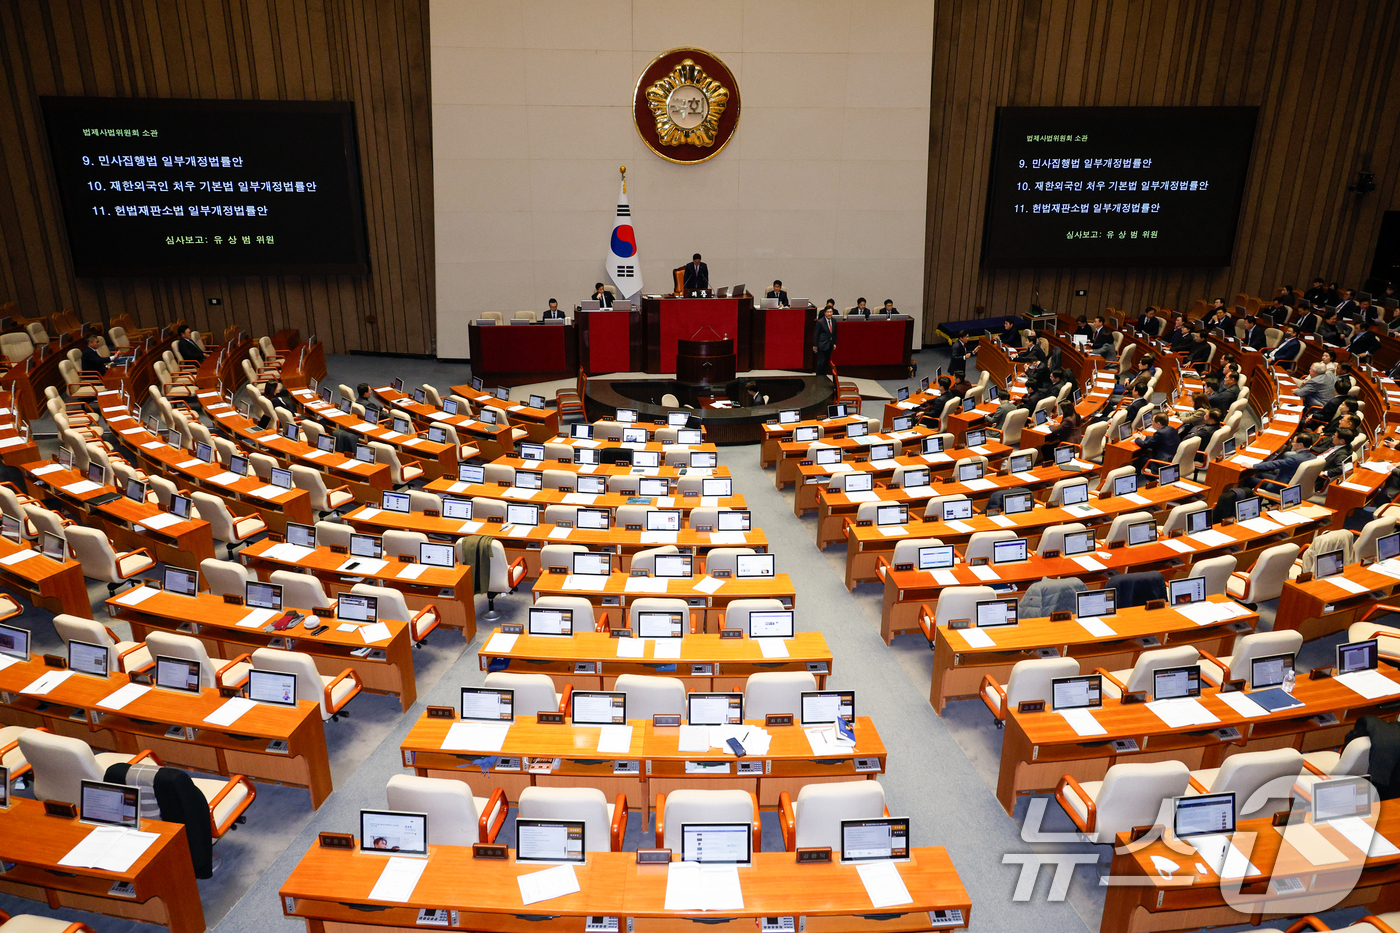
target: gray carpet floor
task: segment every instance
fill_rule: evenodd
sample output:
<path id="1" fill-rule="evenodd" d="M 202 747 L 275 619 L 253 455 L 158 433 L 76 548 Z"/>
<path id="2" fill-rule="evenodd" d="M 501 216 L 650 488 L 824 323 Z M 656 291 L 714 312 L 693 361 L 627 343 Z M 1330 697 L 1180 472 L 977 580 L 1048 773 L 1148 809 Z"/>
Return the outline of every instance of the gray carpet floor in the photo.
<path id="1" fill-rule="evenodd" d="M 973 902 L 973 930 L 1083 933 L 1100 929 L 1104 890 L 1092 865 L 1078 868 L 1065 896 L 1051 900 L 1051 870 L 1043 867 L 1028 898 L 1014 898 L 1021 867 L 1003 858 L 1034 852 L 1099 852 L 1106 863 L 1108 850 L 1075 843 L 1023 842 L 1021 826 L 1030 801 L 1022 800 L 1013 819 L 1005 814 L 993 795 L 1002 739 L 981 703 L 953 703 L 941 718 L 927 702 L 932 656 L 922 638 L 904 635 L 888 648 L 879 638 L 880 589 L 869 584 L 849 593 L 844 586 L 844 550 L 815 550 L 815 517 L 800 520 L 792 514 L 792 492 L 775 490 L 772 471 L 760 470 L 755 446 L 722 447 L 720 461 L 728 467 L 778 557 L 779 570 L 790 574 L 796 587 L 798 629 L 823 631 L 835 658 L 832 687 L 857 690 L 858 712 L 872 717 L 889 752 L 887 773 L 881 777 L 891 814 L 911 816 L 914 845 L 946 847 Z M 405 715 L 391 698 L 363 696 L 353 701 L 351 718 L 326 725 L 336 792 L 314 813 L 304 790 L 263 785 L 245 826 L 215 847 L 222 860 L 215 878 L 200 884 L 206 919 L 220 933 L 292 932 L 301 925 L 283 917 L 276 891 L 321 830 L 354 832 L 360 807 L 383 807 L 385 782 L 402 771 L 398 746 L 426 704 L 455 705 L 458 688 L 482 683 L 476 652 L 489 629 L 468 646 L 445 629 L 414 654 L 419 702 Z M 470 377 L 470 368 L 427 361 L 364 357 L 330 357 L 328 382 L 384 384 L 397 375 L 412 383 L 459 384 Z M 55 915 L 88 923 L 101 933 L 154 932 L 159 928 L 64 909 Z M 21 622 L 34 631 L 36 650 L 52 650 L 60 644 L 47 613 L 34 609 Z M 525 591 L 496 600 L 505 621 L 523 620 L 529 597 Z M 1042 830 L 1064 832 L 1072 828 L 1053 800 L 1045 809 Z M 0 895 L 0 911 L 49 914 L 41 904 Z M 762 847 L 768 851 L 783 848 L 775 814 L 765 814 Z M 916 354 L 921 376 L 947 364 L 946 352 L 930 350 Z M 627 849 L 652 843 L 635 814 L 628 831 Z M 1330 650 L 1331 641 L 1308 644 L 1300 661 L 1305 667 Z M 1324 915 L 1336 927 L 1353 920 L 1360 910 Z M 94 585 L 91 596 L 99 609 L 106 587 Z M 881 404 L 869 401 L 866 414 L 877 415 Z M 514 839 L 513 825 L 506 826 L 503 838 Z M 901 383 L 883 382 L 891 395 Z"/>

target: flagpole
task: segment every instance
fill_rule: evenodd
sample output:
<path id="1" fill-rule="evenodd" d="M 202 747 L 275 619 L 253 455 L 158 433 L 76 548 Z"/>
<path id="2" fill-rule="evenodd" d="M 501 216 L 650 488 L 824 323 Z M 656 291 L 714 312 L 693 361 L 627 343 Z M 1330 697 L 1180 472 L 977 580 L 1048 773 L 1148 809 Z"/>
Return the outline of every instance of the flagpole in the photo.
<path id="1" fill-rule="evenodd" d="M 626 191 L 626 182 L 625 178 L 626 174 L 626 165 L 620 166 L 619 170 L 621 174 L 622 178 L 622 190 L 625 195 Z"/>

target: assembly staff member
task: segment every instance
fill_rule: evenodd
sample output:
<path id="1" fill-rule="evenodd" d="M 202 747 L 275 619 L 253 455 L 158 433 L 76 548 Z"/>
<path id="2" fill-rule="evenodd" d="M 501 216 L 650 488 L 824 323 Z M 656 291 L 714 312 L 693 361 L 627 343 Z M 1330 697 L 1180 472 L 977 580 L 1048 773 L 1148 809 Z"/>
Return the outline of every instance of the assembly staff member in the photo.
<path id="1" fill-rule="evenodd" d="M 830 367 L 830 357 L 836 345 L 835 323 L 833 319 L 834 307 L 829 305 L 822 309 L 821 315 L 816 324 L 813 350 L 815 357 L 814 366 L 817 375 L 827 375 Z"/>

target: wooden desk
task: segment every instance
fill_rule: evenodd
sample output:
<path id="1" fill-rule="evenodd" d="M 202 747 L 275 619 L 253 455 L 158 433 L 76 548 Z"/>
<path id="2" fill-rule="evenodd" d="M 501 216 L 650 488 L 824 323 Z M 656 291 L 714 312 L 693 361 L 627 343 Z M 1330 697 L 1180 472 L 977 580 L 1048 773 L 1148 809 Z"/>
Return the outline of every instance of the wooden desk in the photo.
<path id="1" fill-rule="evenodd" d="M 625 607 L 638 597 L 674 597 L 686 599 L 692 611 L 704 610 L 705 631 L 716 629 L 722 624 L 723 608 L 731 601 L 737 599 L 774 598 L 781 600 L 786 608 L 794 608 L 796 596 L 795 588 L 786 572 L 771 579 L 725 579 L 719 590 L 711 594 L 695 590 L 693 584 L 701 579 L 687 580 L 669 579 L 665 593 L 642 592 L 635 583 L 628 589 L 630 578 L 626 573 L 613 572 L 602 590 L 589 590 L 566 588 L 566 581 L 570 575 L 545 572 L 541 574 L 534 587 L 534 599 L 544 596 L 581 596 L 588 599 L 596 608 Z"/>
<path id="2" fill-rule="evenodd" d="M 1354 622 L 1359 620 L 1374 603 L 1387 599 L 1400 588 L 1400 579 L 1359 564 L 1346 566 L 1341 577 L 1366 589 L 1362 593 L 1354 593 L 1330 582 L 1332 578 L 1301 583 L 1294 580 L 1286 581 L 1278 603 L 1276 628 L 1301 631 L 1305 641 L 1346 630 Z"/>
<path id="3" fill-rule="evenodd" d="M 774 464 L 780 455 L 779 445 L 784 442 L 791 442 L 793 434 L 796 428 L 819 426 L 823 428 L 824 440 L 831 440 L 845 438 L 848 427 L 854 423 L 869 424 L 864 416 L 852 415 L 841 418 L 829 419 L 808 419 L 788 424 L 767 423 L 762 426 L 762 437 L 759 447 L 759 464 L 761 468 L 766 468 Z M 887 422 L 884 426 L 884 431 L 892 431 L 891 425 Z"/>
<path id="4" fill-rule="evenodd" d="M 125 873 L 58 865 L 60 860 L 96 827 L 75 820 L 46 816 L 41 802 L 17 797 L 8 809 L 0 810 L 0 860 L 14 866 L 0 874 L 0 893 L 43 902 L 50 909 L 69 908 L 165 926 L 173 933 L 204 933 L 206 923 L 183 824 L 143 820 L 140 829 L 160 836 Z M 127 881 L 136 889 L 133 898 L 109 894 L 114 882 Z"/>
<path id="5" fill-rule="evenodd" d="M 1137 933 L 1196 930 L 1200 928 L 1263 923 L 1271 919 L 1320 912 L 1319 896 L 1338 907 L 1367 905 L 1375 915 L 1400 906 L 1400 862 L 1395 857 L 1369 858 L 1326 823 L 1315 828 L 1347 861 L 1318 867 L 1290 845 L 1267 818 L 1237 822 L 1234 845 L 1263 873 L 1261 877 L 1224 882 L 1215 873 L 1197 874 L 1193 865 L 1199 860 L 1174 840 L 1175 848 L 1163 839 L 1137 846 L 1129 845 L 1127 833 L 1117 836 L 1100 933 Z M 1393 801 L 1382 801 L 1367 821 L 1384 837 L 1400 842 L 1400 805 Z M 1299 879 L 1307 887 L 1290 896 L 1269 890 L 1271 878 Z M 1163 877 L 1151 860 L 1157 855 L 1183 866 L 1169 879 Z M 1221 889 L 1229 885 L 1228 901 Z"/>
<path id="6" fill-rule="evenodd" d="M 15 563 L 0 563 L 0 584 L 17 589 L 25 593 L 32 603 L 56 613 L 66 613 L 87 619 L 93 618 L 92 609 L 81 564 L 77 561 L 69 559 L 60 564 L 41 555 L 38 550 L 0 538 L 0 560 L 23 551 L 29 551 L 31 556 Z"/>
<path id="7" fill-rule="evenodd" d="M 49 670 L 39 658 L 0 669 L 0 715 L 9 724 L 49 730 L 85 741 L 95 748 L 133 755 L 150 748 L 165 763 L 228 776 L 243 774 L 254 780 L 308 788 L 313 808 L 318 807 L 332 791 L 332 777 L 319 705 L 303 701 L 294 708 L 258 704 L 227 727 L 203 721 L 226 701 L 215 688 L 195 694 L 152 688 L 118 711 L 101 707 L 102 701 L 132 681 L 124 674 L 110 674 L 105 678 L 75 673 L 41 698 L 18 692 Z M 193 738 L 171 737 L 166 732 L 177 726 L 193 731 Z M 270 741 L 281 739 L 289 748 L 284 754 L 267 750 Z"/>
<path id="8" fill-rule="evenodd" d="M 523 427 L 530 432 L 530 440 L 540 440 L 559 433 L 559 418 L 557 408 L 538 408 L 513 402 L 505 403 L 488 392 L 476 390 L 469 385 L 450 386 L 451 392 L 479 405 L 489 405 L 495 407 L 504 407 L 510 418 L 520 422 L 517 426 Z"/>
<path id="9" fill-rule="evenodd" d="M 522 903 L 516 877 L 541 870 L 545 866 L 507 861 L 474 860 L 468 847 L 431 846 L 427 865 L 408 903 L 375 902 L 368 899 L 386 862 L 381 856 L 315 847 L 309 849 L 279 890 L 285 916 L 304 918 L 308 933 L 353 932 L 415 927 L 421 909 L 450 909 L 457 915 L 458 929 L 494 932 L 533 929 L 533 921 L 547 921 L 548 929 L 579 931 L 588 916 L 626 917 L 619 927 L 637 933 L 677 930 L 686 922 L 753 928 L 757 917 L 780 916 L 800 917 L 793 927 L 812 931 L 886 929 L 907 931 L 959 928 L 970 919 L 971 903 L 945 848 L 914 848 L 910 861 L 896 865 L 914 903 L 875 913 L 855 867 L 837 863 L 797 865 L 791 852 L 754 852 L 752 866 L 739 868 L 745 909 L 734 912 L 683 913 L 665 910 L 666 865 L 636 865 L 634 852 L 589 852 L 586 865 L 574 866 L 581 892 L 526 906 Z M 963 921 L 932 926 L 930 911 L 961 910 Z"/>
<path id="10" fill-rule="evenodd" d="M 211 527 L 201 519 L 180 520 L 160 528 L 152 528 L 142 523 L 166 514 L 158 505 L 134 501 L 124 496 L 101 505 L 91 506 L 91 501 L 98 497 L 123 492 L 108 484 L 80 494 L 68 493 L 66 486 L 86 480 L 78 471 L 64 469 L 50 461 L 37 461 L 25 466 L 26 485 L 37 498 L 43 497 L 45 488 L 54 494 L 76 513 L 90 519 L 83 524 L 93 524 L 105 531 L 115 550 L 151 549 L 156 560 L 169 563 L 198 562 L 215 556 Z"/>
<path id="11" fill-rule="evenodd" d="M 463 443 L 473 444 L 478 448 L 480 457 L 489 461 L 515 449 L 510 426 L 489 424 L 475 419 L 466 414 L 450 415 L 430 405 L 415 403 L 411 396 L 396 392 L 390 387 L 381 387 L 372 391 L 383 400 L 406 412 L 417 421 L 427 424 L 440 424 L 452 426 Z M 299 403 L 314 414 L 339 413 L 337 409 L 323 402 L 308 392 L 294 393 Z"/>
<path id="12" fill-rule="evenodd" d="M 461 482 L 450 482 L 444 477 L 426 485 L 425 490 L 440 495 L 448 495 L 463 498 L 486 498 L 504 501 L 525 501 L 542 506 L 561 504 L 592 508 L 607 509 L 615 515 L 615 510 L 622 505 L 640 504 L 633 501 L 636 497 L 615 493 L 589 494 L 542 488 L 525 500 L 508 493 L 510 488 L 492 484 L 473 484 Z M 647 497 L 642 504 L 650 507 L 680 510 L 688 516 L 692 508 L 713 504 L 722 509 L 747 509 L 746 499 L 741 495 L 729 497 L 668 496 L 662 497 Z"/>
<path id="13" fill-rule="evenodd" d="M 805 671 L 813 673 L 821 690 L 832 668 L 832 654 L 821 632 L 797 632 L 793 638 L 783 640 L 788 652 L 788 658 L 764 658 L 757 639 L 721 639 L 717 633 L 684 635 L 679 660 L 619 658 L 617 652 L 618 640 L 602 632 L 580 631 L 569 637 L 519 635 L 510 650 L 496 650 L 489 637 L 479 656 L 480 670 L 499 670 L 501 664 L 513 672 L 548 673 L 561 690 L 566 683 L 579 690 L 612 690 L 618 675 L 627 674 L 672 676 L 683 680 L 688 692 L 741 692 L 749 675 L 761 672 Z M 613 612 L 609 620 L 621 622 Z"/>
<path id="14" fill-rule="evenodd" d="M 678 728 L 657 728 L 648 720 L 632 720 L 631 746 L 625 755 L 596 752 L 600 726 L 540 725 L 533 716 L 517 716 L 499 751 L 442 750 L 451 720 L 419 718 L 401 744 L 403 764 L 418 775 L 462 780 L 481 797 L 500 787 L 513 805 L 518 801 L 520 789 L 530 786 L 587 786 L 600 788 L 610 798 L 626 792 L 629 805 L 648 813 L 658 795 L 684 788 L 737 788 L 755 793 L 762 809 L 776 809 L 782 790 L 795 796 L 805 784 L 876 779 L 885 769 L 886 751 L 870 718 L 858 716 L 855 724 L 856 746 L 816 757 L 802 726 L 767 729 L 772 738 L 768 753 L 737 759 L 727 751 L 680 752 Z M 717 765 L 704 773 L 690 773 L 686 762 L 705 762 Z M 618 762 L 638 762 L 636 773 L 618 774 L 614 766 Z M 548 770 L 532 771 L 529 759 L 538 759 Z M 483 774 L 481 761 L 487 756 L 495 759 Z M 761 720 L 747 723 L 762 726 Z"/>
<path id="15" fill-rule="evenodd" d="M 439 444 L 415 435 L 401 434 L 381 425 L 372 424 L 355 415 L 342 412 L 334 406 L 321 401 L 308 389 L 292 390 L 292 395 L 305 410 L 320 418 L 363 438 L 365 443 L 376 442 L 390 445 L 396 449 L 399 456 L 411 455 L 408 460 L 421 466 L 427 478 L 456 475 L 459 451 L 456 445 L 451 443 Z"/>
<path id="16" fill-rule="evenodd" d="M 927 468 L 938 489 L 925 498 L 962 492 L 972 498 L 985 498 L 998 488 L 1002 488 L 995 471 L 1011 450 L 1004 445 L 993 442 L 976 448 L 958 449 L 934 454 L 902 453 L 898 457 L 876 460 L 861 458 L 851 461 L 842 461 L 838 470 L 831 469 L 837 464 L 819 464 L 807 459 L 798 461 L 793 511 L 800 518 L 808 512 L 820 509 L 819 497 L 822 490 L 840 486 L 844 481 L 837 478 L 849 472 L 870 473 L 875 481 L 889 483 L 896 468 Z M 983 490 L 976 490 L 954 482 L 951 472 L 958 458 L 981 455 L 982 450 L 988 451 L 989 462 L 987 469 L 992 486 Z M 1019 485 L 1039 486 L 1064 472 L 1053 466 L 1040 468 L 1040 473 L 1024 474 Z M 1046 480 L 1026 481 L 1024 476 L 1045 476 Z M 1091 465 L 1082 475 L 1091 475 L 1097 468 Z M 954 487 L 949 493 L 941 490 L 950 485 Z"/>
<path id="17" fill-rule="evenodd" d="M 358 674 L 364 691 L 398 696 L 405 712 L 417 698 L 409 625 L 406 620 L 380 620 L 392 632 L 388 642 L 372 642 L 370 646 L 385 657 L 355 657 L 350 651 L 367 646 L 358 632 L 339 632 L 334 618 L 326 620 L 330 627 L 318 635 L 309 635 L 304 623 L 280 633 L 265 631 L 266 624 L 241 628 L 237 623 L 252 611 L 243 606 L 225 603 L 221 597 L 208 592 L 189 597 L 159 591 L 134 606 L 125 605 L 128 591 L 107 601 L 109 616 L 130 624 L 134 640 L 144 640 L 147 633 L 154 630 L 192 635 L 204 642 L 211 656 L 227 659 L 267 646 L 282 647 L 281 641 L 291 642 L 285 647 L 311 656 L 321 674 L 334 676 L 349 667 Z M 307 608 L 302 609 L 313 628 L 319 620 Z"/>
<path id="18" fill-rule="evenodd" d="M 458 564 L 451 568 L 428 567 L 412 578 L 400 578 L 399 573 L 417 565 L 391 562 L 375 574 L 361 572 L 358 568 L 352 575 L 339 573 L 338 568 L 348 561 L 348 555 L 333 553 L 329 547 L 320 547 L 298 560 L 290 560 L 277 555 L 278 543 L 265 539 L 241 549 L 237 555 L 260 579 L 267 580 L 272 572 L 278 570 L 295 570 L 313 575 L 320 580 L 328 596 L 334 598 L 353 587 L 355 578 L 364 577 L 375 585 L 395 589 L 402 593 L 407 607 L 415 612 L 430 605 L 437 606 L 441 626 L 459 629 L 468 643 L 474 638 L 476 627 L 472 573 L 468 565 Z"/>
<path id="19" fill-rule="evenodd" d="M 984 677 L 991 676 L 1004 686 L 1016 662 L 1041 656 L 1039 649 L 1052 649 L 1057 656 L 1077 658 L 1082 673 L 1091 673 L 1097 668 L 1116 670 L 1131 668 L 1145 649 L 1191 645 L 1219 657 L 1230 654 L 1236 637 L 1253 631 L 1258 623 L 1258 613 L 1245 613 L 1227 622 L 1202 626 L 1172 608 L 1153 610 L 1131 606 L 1102 621 L 1114 631 L 1113 637 L 1098 637 L 1076 622 L 1052 622 L 1046 617 L 1021 620 L 1016 627 L 986 631 L 996 640 L 992 648 L 974 647 L 958 632 L 943 626 L 932 627 L 932 619 L 924 614 L 923 623 L 934 633 L 934 659 L 929 703 L 940 716 L 950 699 L 979 698 Z M 1222 604 L 1232 602 L 1227 596 L 1213 595 L 1208 601 Z M 1140 639 L 1155 639 L 1155 643 L 1145 644 Z"/>
<path id="20" fill-rule="evenodd" d="M 1017 795 L 1050 792 L 1065 773 L 1081 782 L 1101 779 L 1112 763 L 1157 760 L 1168 757 L 1183 761 L 1190 769 L 1215 768 L 1228 755 L 1290 746 L 1304 752 L 1338 747 L 1356 720 L 1367 714 L 1394 720 L 1400 701 L 1400 695 L 1370 701 L 1334 679 L 1311 681 L 1304 675 L 1297 683 L 1294 694 L 1305 706 L 1248 719 L 1223 702 L 1215 690 L 1204 692 L 1198 702 L 1220 720 L 1207 726 L 1170 727 L 1144 704 L 1126 706 L 1109 699 L 1093 715 L 1107 731 L 1104 736 L 1080 737 L 1062 716 L 1052 711 L 1023 714 L 1011 709 L 1006 719 L 997 795 L 1008 815 L 1012 813 Z M 1139 750 L 1119 754 L 1111 742 L 1118 739 L 1133 739 Z M 1215 730 L 1233 727 L 1242 735 L 1237 740 L 1221 740 Z M 1313 719 L 1327 712 L 1337 717 L 1336 725 L 1320 726 Z M 1400 673 L 1382 666 L 1381 673 L 1400 683 Z"/>
<path id="21" fill-rule="evenodd" d="M 527 324 L 514 321 L 502 327 L 473 320 L 468 326 L 469 350 L 474 373 L 495 384 L 512 385 L 542 382 L 573 377 L 578 368 L 577 342 L 574 324 L 561 321 L 557 323 L 531 322 Z"/>
<path id="22" fill-rule="evenodd" d="M 919 448 L 924 437 L 937 433 L 928 427 L 921 426 L 887 435 L 875 433 L 853 438 L 848 437 L 822 438 L 810 442 L 782 441 L 778 442 L 777 470 L 774 481 L 778 490 L 799 483 L 799 467 L 807 460 L 811 446 L 837 448 L 846 456 L 867 456 L 871 445 L 900 441 L 902 454 L 904 447 Z M 949 450 L 950 454 L 956 456 L 971 456 L 980 454 L 993 461 L 999 460 L 1010 452 L 1010 448 L 995 442 L 984 445 L 985 455 L 978 451 Z"/>
<path id="23" fill-rule="evenodd" d="M 665 478 L 672 481 L 672 486 L 681 475 L 704 478 L 728 477 L 730 473 L 727 466 L 721 465 L 714 468 L 693 468 L 664 465 L 651 468 L 633 467 L 629 464 L 581 464 L 569 462 L 524 460 L 512 455 L 503 455 L 490 462 L 497 465 L 508 466 L 515 470 L 527 470 L 534 471 L 557 470 L 568 473 L 600 476 L 606 479 L 618 476 L 638 478 Z"/>

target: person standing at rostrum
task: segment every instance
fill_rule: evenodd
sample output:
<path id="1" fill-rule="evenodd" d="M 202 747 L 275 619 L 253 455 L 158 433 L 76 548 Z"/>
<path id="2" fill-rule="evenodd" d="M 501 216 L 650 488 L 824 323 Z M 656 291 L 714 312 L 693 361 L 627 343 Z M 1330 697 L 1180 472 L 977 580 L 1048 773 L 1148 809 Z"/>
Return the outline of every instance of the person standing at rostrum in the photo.
<path id="1" fill-rule="evenodd" d="M 825 375 L 829 373 L 831 356 L 836 344 L 835 323 L 833 319 L 834 307 L 829 305 L 822 310 L 816 324 L 813 349 L 814 355 L 814 369 L 817 375 Z"/>

